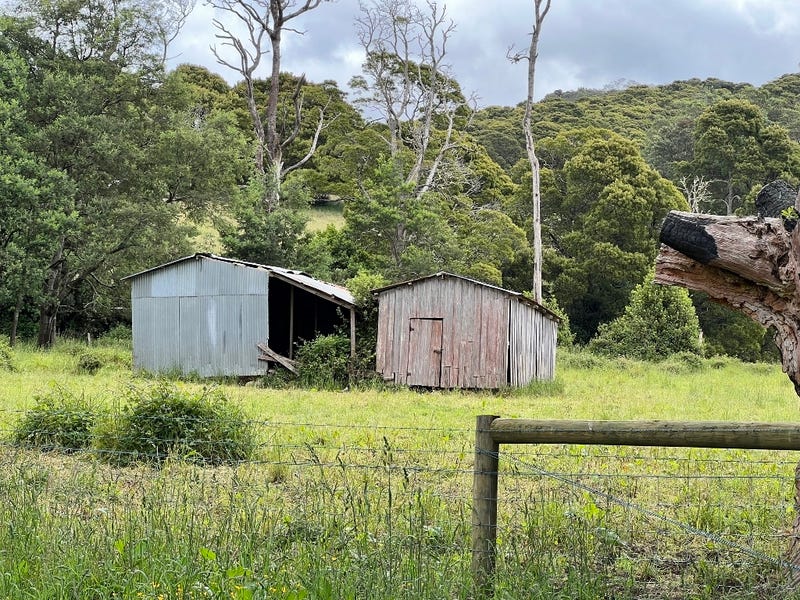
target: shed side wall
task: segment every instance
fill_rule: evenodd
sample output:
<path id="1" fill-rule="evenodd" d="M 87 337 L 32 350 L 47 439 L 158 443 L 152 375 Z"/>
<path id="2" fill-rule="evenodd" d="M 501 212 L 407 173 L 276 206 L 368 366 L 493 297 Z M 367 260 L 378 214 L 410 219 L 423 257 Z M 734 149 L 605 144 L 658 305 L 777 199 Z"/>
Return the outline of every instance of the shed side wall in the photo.
<path id="1" fill-rule="evenodd" d="M 265 371 L 265 363 L 259 363 L 256 344 L 268 340 L 268 273 L 257 269 L 206 258 L 186 261 L 143 274 L 132 281 L 132 299 L 134 351 L 134 367 L 152 372 L 165 372 L 177 369 L 185 374 L 194 373 L 203 376 L 233 375 L 238 376 L 258 375 Z"/>
<path id="2" fill-rule="evenodd" d="M 535 380 L 552 380 L 555 376 L 556 347 L 557 343 L 557 323 L 530 305 L 512 298 L 509 299 L 510 309 L 509 352 L 510 356 L 509 383 L 515 387 L 523 386 Z"/>

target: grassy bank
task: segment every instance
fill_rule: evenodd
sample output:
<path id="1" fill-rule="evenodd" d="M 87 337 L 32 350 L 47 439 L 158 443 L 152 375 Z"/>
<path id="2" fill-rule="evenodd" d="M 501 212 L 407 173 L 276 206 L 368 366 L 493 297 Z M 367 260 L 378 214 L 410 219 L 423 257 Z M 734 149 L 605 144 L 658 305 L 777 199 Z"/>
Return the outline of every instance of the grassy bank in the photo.
<path id="1" fill-rule="evenodd" d="M 256 426 L 259 446 L 255 460 L 236 466 L 205 468 L 170 460 L 160 469 L 144 466 L 114 469 L 91 452 L 73 455 L 45 454 L 4 446 L 0 453 L 0 598 L 472 598 L 470 567 L 472 433 L 475 415 L 493 413 L 509 417 L 556 418 L 794 421 L 800 412 L 792 387 L 778 367 L 717 359 L 700 363 L 678 360 L 658 365 L 561 353 L 557 383 L 498 393 L 426 392 L 372 389 L 326 392 L 222 385 L 227 397 L 243 409 Z M 793 514 L 793 469 L 797 459 L 791 453 L 561 446 L 503 450 L 498 539 L 497 598 L 741 598 L 792 597 L 781 560 Z M 80 372 L 79 361 L 85 347 L 72 343 L 45 354 L 23 347 L 15 353 L 16 371 L 0 373 L 0 421 L 6 440 L 17 418 L 53 385 L 65 386 L 106 407 L 115 407 L 124 387 L 142 382 L 128 373 L 129 353 L 119 345 L 95 348 L 104 365 L 93 375 Z M 203 383 L 175 383 L 193 389 Z"/>

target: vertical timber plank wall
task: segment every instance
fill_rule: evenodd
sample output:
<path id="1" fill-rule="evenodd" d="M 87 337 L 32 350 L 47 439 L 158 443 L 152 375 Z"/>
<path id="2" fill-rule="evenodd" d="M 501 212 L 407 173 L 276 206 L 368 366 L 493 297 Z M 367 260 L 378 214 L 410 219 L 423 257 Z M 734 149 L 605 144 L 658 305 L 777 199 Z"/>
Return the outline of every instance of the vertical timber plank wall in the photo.
<path id="1" fill-rule="evenodd" d="M 379 303 L 378 336 L 376 351 L 376 369 L 386 379 L 402 384 L 409 383 L 409 358 L 418 351 L 410 345 L 409 329 L 410 319 L 442 319 L 441 380 L 427 382 L 431 387 L 458 388 L 499 388 L 507 384 L 508 338 L 508 303 L 505 294 L 500 290 L 456 277 L 434 277 L 399 286 L 380 293 Z M 411 378 L 416 383 L 420 383 L 419 378 Z"/>
<path id="2" fill-rule="evenodd" d="M 558 323 L 526 303 L 510 298 L 509 354 L 511 358 L 510 379 L 509 384 L 515 387 L 523 386 L 535 380 L 552 380 L 555 376 L 555 367 Z"/>

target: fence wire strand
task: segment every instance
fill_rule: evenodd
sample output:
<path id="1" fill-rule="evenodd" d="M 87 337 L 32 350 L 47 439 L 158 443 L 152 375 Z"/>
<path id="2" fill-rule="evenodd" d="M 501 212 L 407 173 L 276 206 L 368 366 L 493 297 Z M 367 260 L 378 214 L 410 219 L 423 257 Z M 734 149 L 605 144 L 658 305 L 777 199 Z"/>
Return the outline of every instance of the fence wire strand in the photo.
<path id="1" fill-rule="evenodd" d="M 326 554 L 317 559 L 323 562 L 333 557 L 358 571 L 371 547 L 400 563 L 415 556 L 429 566 L 445 563 L 452 568 L 467 569 L 470 541 L 474 446 L 471 429 L 298 422 L 260 419 L 246 421 L 258 434 L 253 457 L 213 467 L 181 462 L 180 455 L 160 469 L 140 464 L 118 469 L 105 461 L 124 452 L 91 447 L 65 454 L 23 448 L 13 443 L 13 425 L 0 429 L 0 458 L 5 474 L 0 476 L 0 496 L 11 509 L 11 478 L 16 477 L 26 486 L 37 484 L 37 463 L 46 473 L 50 496 L 37 492 L 53 519 L 88 521 L 129 518 L 137 510 L 163 511 L 164 519 L 182 515 L 180 501 L 190 502 L 200 514 L 216 512 L 213 518 L 227 520 L 240 536 L 253 536 L 246 529 L 257 521 L 270 552 L 284 552 L 284 544 L 318 545 Z M 791 454 L 720 450 L 701 453 L 660 448 L 644 449 L 557 445 L 504 451 L 500 457 L 503 488 L 514 492 L 500 498 L 501 509 L 511 515 L 505 530 L 516 544 L 544 544 L 550 541 L 545 530 L 536 541 L 517 535 L 528 525 L 515 519 L 546 510 L 550 501 L 564 511 L 572 510 L 565 493 L 551 494 L 548 482 L 567 494 L 584 494 L 643 517 L 653 525 L 648 537 L 663 535 L 669 528 L 779 569 L 798 573 L 798 567 L 757 547 L 698 526 L 681 518 L 707 492 L 690 487 L 706 483 L 709 488 L 740 483 L 750 491 L 734 501 L 714 498 L 705 499 L 712 508 L 748 510 L 760 502 L 767 519 L 792 513 L 794 481 Z M 554 586 L 563 585 L 558 545 L 554 544 L 539 560 L 553 560 Z M 504 567 L 522 581 L 529 566 L 521 559 L 516 567 L 506 564 L 518 555 L 511 551 Z M 756 541 L 785 536 L 753 525 L 749 535 Z M 656 493 L 641 491 L 628 496 L 615 490 L 614 486 L 655 486 Z M 23 416 L 24 411 L 0 411 L 3 422 L 12 423 Z M 136 453 L 137 458 L 159 460 L 164 455 Z M 388 579 L 384 582 L 411 586 L 410 581 Z M 152 438 L 151 443 L 174 442 L 172 438 Z M 659 497 L 672 485 L 669 500 Z M 355 548 L 350 555 L 343 554 L 348 543 Z M 235 509 L 251 517 L 224 513 Z M 124 525 L 103 525 L 112 531 Z M 509 551 L 508 540 L 498 548 Z M 218 539 L 231 532 L 215 532 Z"/>
<path id="2" fill-rule="evenodd" d="M 557 481 L 571 488 L 580 490 L 629 510 L 639 513 L 655 521 L 670 525 L 693 535 L 740 552 L 758 560 L 770 563 L 776 567 L 785 568 L 795 572 L 800 572 L 800 566 L 792 564 L 782 559 L 771 556 L 752 548 L 742 545 L 681 521 L 656 512 L 646 507 L 581 482 L 574 478 L 578 474 L 556 473 L 522 460 L 517 457 L 513 457 L 514 463 L 518 466 L 526 469 L 528 473 Z M 714 480 L 723 478 L 716 476 L 702 478 Z M 723 477 L 729 479 L 737 479 L 737 476 Z M 594 476 L 582 472 L 582 476 Z M 787 478 L 778 478 L 784 480 Z"/>

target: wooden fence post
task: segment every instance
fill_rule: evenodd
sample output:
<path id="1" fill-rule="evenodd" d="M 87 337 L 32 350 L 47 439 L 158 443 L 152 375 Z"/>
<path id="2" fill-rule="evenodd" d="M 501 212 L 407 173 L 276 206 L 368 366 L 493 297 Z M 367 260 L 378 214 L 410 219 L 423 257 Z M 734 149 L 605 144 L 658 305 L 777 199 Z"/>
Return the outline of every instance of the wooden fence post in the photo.
<path id="1" fill-rule="evenodd" d="M 480 415 L 476 421 L 472 528 L 472 571 L 476 598 L 488 598 L 493 595 L 494 587 L 495 555 L 497 516 L 498 477 L 499 457 L 499 444 L 494 441 L 490 432 L 491 422 L 500 417 L 491 415 Z"/>

